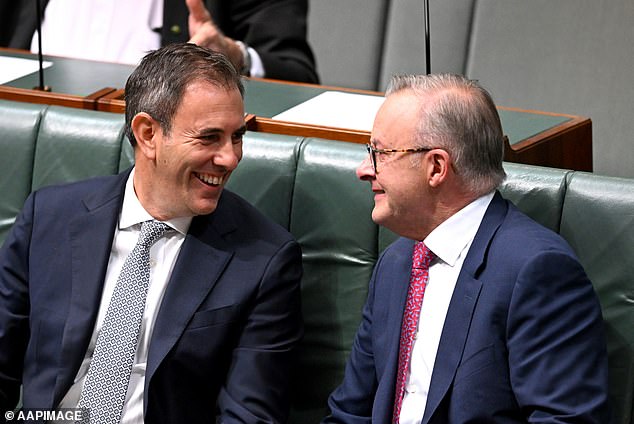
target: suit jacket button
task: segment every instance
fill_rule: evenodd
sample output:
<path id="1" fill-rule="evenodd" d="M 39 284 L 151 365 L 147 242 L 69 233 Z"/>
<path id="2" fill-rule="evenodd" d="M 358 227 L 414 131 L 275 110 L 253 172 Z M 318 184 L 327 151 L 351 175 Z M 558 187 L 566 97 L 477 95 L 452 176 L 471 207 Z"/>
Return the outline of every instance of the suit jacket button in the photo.
<path id="1" fill-rule="evenodd" d="M 170 32 L 173 34 L 177 35 L 181 33 L 181 27 L 178 25 L 172 25 L 170 28 Z"/>

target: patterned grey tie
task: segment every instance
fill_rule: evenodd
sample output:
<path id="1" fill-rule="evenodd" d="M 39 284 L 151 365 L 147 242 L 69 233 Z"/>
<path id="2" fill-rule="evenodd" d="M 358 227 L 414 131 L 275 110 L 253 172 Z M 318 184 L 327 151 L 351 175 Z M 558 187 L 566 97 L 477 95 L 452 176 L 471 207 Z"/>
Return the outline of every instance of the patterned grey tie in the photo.
<path id="1" fill-rule="evenodd" d="M 155 221 L 146 221 L 142 225 L 137 244 L 127 257 L 120 273 L 102 325 L 77 408 L 86 408 L 90 414 L 83 414 L 82 424 L 119 424 L 124 404 L 137 345 L 141 321 L 143 315 L 148 288 L 150 271 L 149 264 L 150 248 L 169 228 L 166 224 Z"/>

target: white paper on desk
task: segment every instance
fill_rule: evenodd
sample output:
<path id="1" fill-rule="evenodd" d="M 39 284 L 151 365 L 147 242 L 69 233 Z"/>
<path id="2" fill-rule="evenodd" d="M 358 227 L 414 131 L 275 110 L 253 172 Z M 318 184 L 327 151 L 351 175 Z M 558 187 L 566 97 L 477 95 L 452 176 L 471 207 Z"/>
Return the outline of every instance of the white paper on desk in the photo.
<path id="1" fill-rule="evenodd" d="M 39 71 L 39 61 L 30 59 L 12 57 L 0 56 L 0 85 L 35 72 Z M 51 66 L 53 62 L 43 61 L 43 69 Z"/>
<path id="2" fill-rule="evenodd" d="M 376 113 L 384 100 L 383 96 L 378 96 L 332 91 L 327 91 L 316 96 L 273 117 L 276 120 L 356 130 L 371 131 Z"/>

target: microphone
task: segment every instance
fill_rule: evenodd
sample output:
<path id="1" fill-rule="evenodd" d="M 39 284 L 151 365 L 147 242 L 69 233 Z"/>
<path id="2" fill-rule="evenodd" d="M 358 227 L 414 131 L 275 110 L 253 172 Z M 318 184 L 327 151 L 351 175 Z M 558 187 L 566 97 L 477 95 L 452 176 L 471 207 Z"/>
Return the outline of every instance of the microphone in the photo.
<path id="1" fill-rule="evenodd" d="M 42 18 L 41 14 L 42 12 L 40 2 L 40 0 L 35 0 L 36 7 L 37 29 L 38 45 L 39 77 L 39 86 L 33 88 L 36 90 L 51 92 L 51 86 L 45 86 L 44 83 L 43 57 L 42 52 L 42 39 L 41 26 Z"/>
<path id="2" fill-rule="evenodd" d="M 424 0 L 424 7 L 425 29 L 425 38 L 426 60 L 426 71 L 427 75 L 431 74 L 431 62 L 430 45 L 430 41 L 429 8 L 429 0 Z"/>

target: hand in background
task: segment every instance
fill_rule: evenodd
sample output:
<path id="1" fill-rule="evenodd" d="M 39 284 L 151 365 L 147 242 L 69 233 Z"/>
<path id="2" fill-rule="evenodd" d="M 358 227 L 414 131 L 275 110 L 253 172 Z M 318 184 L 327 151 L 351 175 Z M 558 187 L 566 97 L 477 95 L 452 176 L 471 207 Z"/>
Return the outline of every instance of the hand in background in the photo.
<path id="1" fill-rule="evenodd" d="M 202 0 L 185 0 L 189 11 L 188 25 L 189 29 L 190 42 L 225 54 L 238 70 L 241 70 L 243 65 L 243 54 L 236 41 L 224 35 L 220 29 L 215 24 L 210 13 L 205 6 Z"/>

